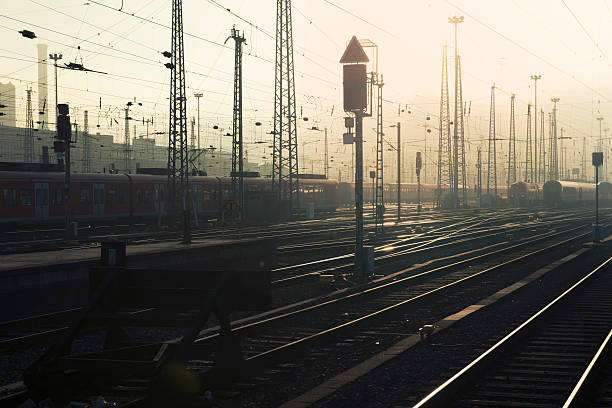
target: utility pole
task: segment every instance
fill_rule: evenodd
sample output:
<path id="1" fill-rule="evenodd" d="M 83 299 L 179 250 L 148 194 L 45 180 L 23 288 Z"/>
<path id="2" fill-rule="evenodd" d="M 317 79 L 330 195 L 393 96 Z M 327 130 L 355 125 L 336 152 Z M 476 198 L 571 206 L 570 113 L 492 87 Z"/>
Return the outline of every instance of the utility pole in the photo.
<path id="1" fill-rule="evenodd" d="M 421 212 L 422 208 L 421 201 L 421 184 L 420 175 L 422 164 L 421 152 L 417 152 L 416 155 L 416 160 L 415 167 L 417 179 L 417 198 L 418 196 L 417 212 Z"/>
<path id="2" fill-rule="evenodd" d="M 525 172 L 525 181 L 536 182 L 537 176 L 537 168 L 534 175 L 534 171 L 533 164 L 534 166 L 533 157 L 532 145 L 531 122 L 531 104 L 528 104 L 527 121 L 527 129 L 526 152 L 526 158 L 525 165 L 526 163 Z M 534 126 L 537 127 L 537 122 Z"/>
<path id="3" fill-rule="evenodd" d="M 508 164 L 508 175 L 507 192 L 509 193 L 511 184 L 516 182 L 516 145 L 515 122 L 515 94 L 511 94 L 511 99 L 510 125 L 509 136 Z"/>
<path id="4" fill-rule="evenodd" d="M 608 165 L 610 148 L 609 147 L 609 138 L 608 136 L 609 128 L 605 128 L 604 130 L 605 149 L 604 162 L 604 166 L 605 172 L 604 177 L 605 181 L 608 181 Z"/>
<path id="5" fill-rule="evenodd" d="M 57 113 L 58 97 L 58 89 L 57 68 L 57 61 L 62 59 L 62 54 L 58 54 L 54 53 L 53 54 L 49 54 L 49 58 L 53 60 L 54 60 L 54 64 L 55 84 L 55 114 L 57 117 L 58 111 Z"/>
<path id="6" fill-rule="evenodd" d="M 124 110 L 125 112 L 125 123 L 124 127 L 125 127 L 124 131 L 125 135 L 124 136 L 125 140 L 124 143 L 124 166 L 126 173 L 130 173 L 130 149 L 129 126 L 129 107 L 133 103 L 128 102 Z"/>
<path id="7" fill-rule="evenodd" d="M 397 221 L 399 224 L 401 217 L 401 134 L 400 136 L 401 130 L 401 126 L 400 122 L 397 122 L 397 181 Z"/>
<path id="8" fill-rule="evenodd" d="M 88 112 L 86 109 L 84 112 L 84 119 L 83 136 L 82 134 L 83 142 L 83 172 L 87 173 L 91 172 L 91 163 L 90 165 L 91 157 L 89 136 L 88 117 Z"/>
<path id="9" fill-rule="evenodd" d="M 600 152 L 604 152 L 604 145 L 602 133 L 602 126 L 604 118 L 600 115 L 597 119 L 599 123 L 599 130 L 598 151 Z M 604 163 L 604 168 L 607 167 L 607 159 L 606 161 L 607 152 L 605 153 L 603 157 Z"/>
<path id="10" fill-rule="evenodd" d="M 197 100 L 197 149 L 199 153 L 201 149 L 200 128 L 200 98 L 203 97 L 203 93 L 195 93 L 194 96 Z M 199 156 L 198 154 L 198 160 L 197 169 L 200 170 L 201 166 L 200 154 Z"/>
<path id="11" fill-rule="evenodd" d="M 459 200 L 458 188 L 459 176 L 459 125 L 458 123 L 459 109 L 462 109 L 459 100 L 459 64 L 457 48 L 457 25 L 463 22 L 464 18 L 463 16 L 459 17 L 455 16 L 451 18 L 448 18 L 448 22 L 454 25 L 454 42 L 455 82 L 455 98 L 454 111 L 453 134 L 453 170 L 452 183 L 453 206 L 458 206 Z"/>
<path id="12" fill-rule="evenodd" d="M 537 81 L 543 76 L 539 75 L 531 75 L 530 77 L 534 82 L 534 125 L 535 123 L 534 130 L 534 140 L 536 148 L 535 151 L 535 167 L 532 162 L 531 167 L 536 169 L 536 176 L 534 181 L 538 182 L 542 181 L 540 177 L 539 165 L 545 165 L 540 161 L 539 163 L 537 158 L 538 154 L 537 149 L 538 140 L 537 131 Z M 540 136 L 543 137 L 543 132 Z"/>
<path id="13" fill-rule="evenodd" d="M 196 143 L 195 124 L 195 118 L 191 118 L 190 124 L 191 130 L 191 147 L 192 153 L 195 149 Z"/>
<path id="14" fill-rule="evenodd" d="M 170 88 L 169 121 L 168 173 L 167 212 L 171 220 L 175 221 L 181 212 L 183 216 L 183 243 L 188 245 L 191 241 L 191 231 L 188 202 L 190 202 L 189 195 L 189 168 L 187 130 L 184 54 L 182 0 L 173 0 L 172 7 L 172 34 L 170 58 L 172 62 L 165 64 L 171 71 Z"/>
<path id="15" fill-rule="evenodd" d="M 481 204 L 482 190 L 482 152 L 480 146 L 477 150 L 477 162 L 476 166 L 477 170 L 477 189 L 476 187 L 479 206 L 479 208 Z"/>
<path id="16" fill-rule="evenodd" d="M 324 172 L 325 178 L 328 179 L 329 177 L 329 167 L 328 142 L 328 138 L 327 127 L 324 129 L 325 133 L 325 143 Z"/>
<path id="17" fill-rule="evenodd" d="M 453 180 L 453 172 L 451 150 L 452 145 L 450 135 L 450 111 L 449 106 L 448 83 L 447 52 L 446 44 L 443 48 L 442 71 L 441 96 L 440 103 L 440 119 L 438 151 L 438 169 L 437 202 L 436 204 L 439 209 L 443 204 L 443 197 L 442 190 L 447 186 L 452 192 Z"/>
<path id="18" fill-rule="evenodd" d="M 490 195 L 491 189 L 491 182 L 493 182 L 494 201 L 497 199 L 497 184 L 496 161 L 496 136 L 495 113 L 495 84 L 491 88 L 491 94 L 490 111 L 488 148 L 487 179 L 487 195 Z"/>
<path id="19" fill-rule="evenodd" d="M 279 200 L 288 201 L 288 211 L 290 216 L 295 208 L 299 208 L 300 204 L 299 191 L 298 150 L 296 112 L 294 69 L 291 4 L 291 0 L 277 0 L 276 37 L 275 86 L 273 162 L 272 171 L 272 187 Z"/>
<path id="20" fill-rule="evenodd" d="M 547 178 L 546 167 L 546 151 L 544 133 L 545 126 L 544 125 L 545 119 L 543 109 L 540 112 L 540 139 L 539 141 L 540 145 L 539 154 L 540 159 L 538 161 L 539 165 L 541 168 L 541 178 L 538 178 L 542 184 L 546 182 Z M 537 128 L 537 121 L 534 122 Z"/>
<path id="21" fill-rule="evenodd" d="M 464 129 L 465 113 L 463 104 L 462 89 L 461 59 L 458 55 L 457 55 L 458 76 L 459 110 L 460 108 L 458 119 L 459 125 L 460 161 L 460 168 L 462 185 L 462 198 L 461 202 L 465 208 L 468 206 L 467 191 L 467 177 L 466 172 L 465 149 Z"/>
<path id="22" fill-rule="evenodd" d="M 555 180 L 559 180 L 559 165 L 558 161 L 557 134 L 557 122 L 556 113 L 557 111 L 556 106 L 560 99 L 556 97 L 551 98 L 551 100 L 554 104 L 553 111 L 553 136 L 551 153 L 551 179 Z"/>
<path id="23" fill-rule="evenodd" d="M 234 86 L 233 120 L 232 135 L 233 142 L 232 147 L 232 187 L 234 198 L 237 202 L 240 220 L 244 220 L 244 202 L 243 153 L 243 128 L 242 105 L 242 44 L 247 42 L 244 36 L 234 26 L 231 31 L 231 36 L 225 40 L 233 39 L 235 43 Z"/>
<path id="24" fill-rule="evenodd" d="M 564 134 L 564 129 L 562 126 L 560 129 L 560 137 L 558 138 L 559 144 L 559 172 L 560 180 L 565 179 L 566 179 L 565 165 L 564 140 L 565 138 L 563 134 Z"/>
<path id="25" fill-rule="evenodd" d="M 26 117 L 25 133 L 24 142 L 24 163 L 29 170 L 29 165 L 33 163 L 34 151 L 33 153 L 34 147 L 33 122 L 32 103 L 31 97 L 32 89 L 26 89 L 27 96 Z"/>
<path id="26" fill-rule="evenodd" d="M 587 155 L 586 144 L 586 137 L 583 137 L 582 159 L 582 179 L 585 180 L 587 179 L 586 168 L 586 159 Z"/>
<path id="27" fill-rule="evenodd" d="M 604 118 L 601 116 L 600 116 L 596 118 L 599 123 L 599 132 L 598 147 L 598 151 L 603 151 L 603 147 L 602 130 L 602 123 Z"/>

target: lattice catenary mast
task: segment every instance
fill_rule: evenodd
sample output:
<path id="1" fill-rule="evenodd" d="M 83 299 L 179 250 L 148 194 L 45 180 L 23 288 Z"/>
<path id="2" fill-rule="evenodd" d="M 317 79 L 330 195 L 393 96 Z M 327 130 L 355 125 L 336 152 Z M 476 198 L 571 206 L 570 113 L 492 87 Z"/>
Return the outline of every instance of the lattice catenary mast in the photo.
<path id="1" fill-rule="evenodd" d="M 26 119 L 25 133 L 24 138 L 24 161 L 25 165 L 33 163 L 34 155 L 33 151 L 34 147 L 33 122 L 32 103 L 31 96 L 32 92 L 31 88 L 26 90 L 27 96 Z"/>
<path id="2" fill-rule="evenodd" d="M 458 140 L 460 144 L 459 153 L 459 161 L 460 159 L 458 170 L 461 176 L 461 191 L 462 189 L 461 200 L 462 204 L 467 207 L 467 189 L 465 151 L 464 125 L 465 117 L 465 113 L 463 105 L 462 88 L 462 84 L 461 65 L 460 56 L 457 56 L 457 67 L 458 95 L 459 113 L 456 117 L 456 121 L 458 122 L 458 131 L 459 135 Z"/>
<path id="3" fill-rule="evenodd" d="M 511 94 L 511 99 L 510 125 L 509 136 L 508 164 L 508 175 L 507 190 L 509 193 L 511 184 L 517 182 L 516 165 L 516 143 L 515 120 L 515 94 Z"/>
<path id="4" fill-rule="evenodd" d="M 375 231 L 378 233 L 383 231 L 384 215 L 381 210 L 384 205 L 384 160 L 383 153 L 384 149 L 383 142 L 383 106 L 382 89 L 384 85 L 383 77 L 377 73 L 372 73 L 372 84 L 376 87 L 377 91 L 376 102 L 377 100 L 377 125 L 376 164 L 375 208 Z"/>
<path id="5" fill-rule="evenodd" d="M 169 130 L 168 165 L 168 180 L 167 211 L 170 218 L 176 220 L 180 210 L 187 211 L 186 196 L 188 185 L 189 164 L 188 159 L 188 144 L 186 108 L 185 79 L 183 35 L 182 0 L 173 0 L 172 9 L 172 21 L 171 62 L 165 65 L 171 70 L 170 89 Z"/>
<path id="6" fill-rule="evenodd" d="M 463 22 L 464 16 L 458 17 L 455 16 L 451 18 L 448 18 L 448 22 L 454 25 L 455 40 L 454 44 L 455 68 L 455 95 L 453 130 L 453 153 L 452 158 L 453 168 L 451 189 L 453 198 L 453 206 L 457 206 L 459 199 L 458 187 L 459 179 L 459 141 L 460 137 L 459 132 L 459 116 L 462 111 L 461 101 L 459 103 L 459 62 L 457 46 L 457 25 Z"/>
<path id="7" fill-rule="evenodd" d="M 537 166 L 541 167 L 541 174 L 538 179 L 542 184 L 546 182 L 547 178 L 546 167 L 546 153 L 544 133 L 545 126 L 544 125 L 545 120 L 544 115 L 544 111 L 540 109 L 540 139 L 535 141 L 537 146 L 538 142 L 540 147 L 538 151 L 539 158 L 538 163 L 541 163 Z M 536 128 L 538 123 L 535 123 Z"/>
<path id="8" fill-rule="evenodd" d="M 493 183 L 493 189 L 494 197 L 497 197 L 497 183 L 496 160 L 496 135 L 495 112 L 495 84 L 491 88 L 490 116 L 489 125 L 488 152 L 487 173 L 487 195 L 490 195 L 491 191 L 491 183 Z"/>
<path id="9" fill-rule="evenodd" d="M 288 201 L 289 212 L 292 213 L 295 203 L 299 208 L 298 153 L 294 69 L 293 43 L 292 34 L 291 0 L 277 0 L 276 41 L 275 84 L 273 161 L 272 176 L 273 189 L 277 194 L 278 198 Z"/>
<path id="10" fill-rule="evenodd" d="M 83 172 L 91 172 L 91 151 L 88 122 L 88 112 L 86 109 L 84 112 L 84 116 L 83 141 Z"/>
<path id="11" fill-rule="evenodd" d="M 550 152 L 551 158 L 551 180 L 559 180 L 559 170 L 558 149 L 558 145 L 557 138 L 558 140 L 557 131 L 556 104 L 561 99 L 554 97 L 550 99 L 554 104 L 552 116 L 553 131 L 552 135 Z"/>
<path id="12" fill-rule="evenodd" d="M 532 142 L 531 121 L 531 104 L 528 104 L 527 121 L 527 133 L 526 146 L 525 177 L 525 181 L 535 182 L 537 178 L 537 168 L 536 170 L 536 174 L 534 174 L 534 170 L 533 155 L 532 147 L 533 141 Z"/>
<path id="13" fill-rule="evenodd" d="M 233 142 L 232 147 L 232 189 L 234 200 L 237 201 L 239 210 L 241 214 L 244 208 L 244 191 L 243 168 L 243 129 L 242 106 L 242 44 L 246 43 L 244 35 L 241 35 L 234 26 L 231 31 L 231 36 L 225 40 L 233 39 L 235 43 L 234 85 L 233 115 L 232 138 Z"/>
<path id="14" fill-rule="evenodd" d="M 443 47 L 441 90 L 440 109 L 439 143 L 438 156 L 438 180 L 436 200 L 436 204 L 438 207 L 442 206 L 442 190 L 446 187 L 450 188 L 453 184 L 452 175 L 451 145 L 450 126 L 450 110 L 449 105 L 448 82 L 447 53 L 447 46 Z"/>

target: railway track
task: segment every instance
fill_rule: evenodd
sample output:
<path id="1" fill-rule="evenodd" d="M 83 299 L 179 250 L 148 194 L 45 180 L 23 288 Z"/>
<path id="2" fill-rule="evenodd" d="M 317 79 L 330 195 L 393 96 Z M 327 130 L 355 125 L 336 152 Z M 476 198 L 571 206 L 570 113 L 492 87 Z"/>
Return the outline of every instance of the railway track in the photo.
<path id="1" fill-rule="evenodd" d="M 358 331 L 375 324 L 383 318 L 393 320 L 388 326 L 401 324 L 401 320 L 394 320 L 393 316 L 407 307 L 415 307 L 428 299 L 434 299 L 444 294 L 449 295 L 467 282 L 477 281 L 479 277 L 501 269 L 507 266 L 549 251 L 562 245 L 585 236 L 590 232 L 578 233 L 574 230 L 543 234 L 518 243 L 513 243 L 497 250 L 428 270 L 417 269 L 403 272 L 405 276 L 397 274 L 393 281 L 381 280 L 363 288 L 336 297 L 262 320 L 254 320 L 233 328 L 233 333 L 246 339 L 245 358 L 250 369 L 266 367 L 289 356 L 294 356 L 310 346 L 324 343 L 330 339 L 355 338 L 371 339 L 376 336 Z M 210 346 L 211 355 L 214 356 L 214 343 L 218 335 L 213 327 L 206 331 L 198 341 L 200 345 Z M 212 368 L 212 360 L 198 361 L 191 367 L 199 371 L 206 371 Z M 548 240 L 557 240 L 553 245 L 549 244 Z"/>
<path id="2" fill-rule="evenodd" d="M 553 250 L 571 241 L 586 237 L 590 232 L 577 232 L 573 230 L 574 235 L 567 239 L 568 232 L 558 232 L 537 237 L 519 244 L 513 244 L 501 249 L 404 277 L 397 277 L 394 281 L 383 283 L 329 300 L 311 305 L 263 320 L 245 324 L 234 328 L 232 333 L 245 339 L 246 359 L 248 363 L 264 366 L 290 351 L 294 352 L 314 342 L 357 326 L 362 326 L 386 315 L 440 294 L 450 292 L 460 285 L 518 262 L 526 260 Z M 219 334 L 213 333 L 200 338 L 198 342 L 205 344 L 216 338 Z M 552 245 L 547 241 L 557 239 Z"/>
<path id="3" fill-rule="evenodd" d="M 48 229 L 6 232 L 1 239 L 3 246 L 2 253 L 13 253 L 89 247 L 97 245 L 103 240 L 112 239 L 126 240 L 131 244 L 142 244 L 179 239 L 182 235 L 182 231 L 149 231 L 114 233 L 110 232 L 97 235 L 95 231 L 116 227 L 102 225 L 92 231 L 87 228 L 82 228 L 89 233 L 81 237 L 77 243 L 63 240 L 63 229 L 54 228 Z M 304 220 L 258 226 L 249 225 L 243 226 L 235 226 L 193 229 L 192 234 L 193 239 L 202 239 L 223 237 L 229 239 L 255 238 L 263 235 L 271 237 L 300 240 L 310 237 L 314 237 L 325 230 L 329 231 L 333 229 L 336 234 L 344 234 L 348 236 L 354 233 L 354 217 L 350 215 L 335 215 L 319 220 Z M 396 218 L 390 215 L 386 217 L 385 225 L 392 230 L 398 227 L 414 224 L 425 226 L 437 226 L 441 224 L 455 222 L 473 214 L 474 210 L 464 210 L 459 213 L 443 212 L 433 217 L 434 213 L 429 212 L 415 212 L 404 214 L 401 223 L 396 224 Z M 133 228 L 147 229 L 150 225 L 145 224 L 119 225 L 131 232 Z M 525 212 L 525 210 L 510 209 L 497 211 L 516 213 Z M 371 225 L 366 224 L 365 229 L 366 233 L 372 229 Z"/>
<path id="4" fill-rule="evenodd" d="M 376 268 L 376 274 L 385 274 L 399 263 L 405 263 L 406 257 L 411 255 L 413 262 L 426 260 L 426 256 L 434 250 L 438 251 L 437 257 L 441 254 L 448 256 L 472 246 L 481 245 L 481 250 L 491 250 L 491 244 L 513 240 L 522 235 L 530 235 L 542 230 L 556 228 L 564 228 L 569 224 L 577 224 L 589 222 L 590 213 L 580 214 L 572 213 L 570 218 L 566 217 L 556 217 L 545 223 L 528 221 L 523 224 L 518 222 L 517 215 L 506 215 L 495 217 L 474 217 L 420 233 L 412 234 L 406 238 L 396 239 L 390 239 L 385 243 L 374 248 Z M 302 279 L 311 275 L 330 274 L 341 276 L 345 274 L 351 274 L 354 267 L 353 252 L 277 268 L 273 272 L 276 279 L 288 282 L 294 279 Z M 288 249 L 280 249 L 281 253 L 296 250 L 293 246 Z"/>
<path id="5" fill-rule="evenodd" d="M 90 247 L 108 239 L 117 239 L 127 241 L 131 244 L 143 244 L 181 239 L 182 231 L 148 231 L 130 232 L 114 233 L 110 231 L 101 235 L 95 232 L 113 227 L 109 226 L 98 226 L 95 231 L 81 237 L 77 243 L 63 240 L 63 229 L 56 229 L 33 231 L 20 231 L 4 234 L 2 253 L 13 253 L 78 248 L 84 246 Z M 325 230 L 348 234 L 355 229 L 352 225 L 354 220 L 350 217 L 338 216 L 322 220 L 300 221 L 259 226 L 238 226 L 232 225 L 221 228 L 193 228 L 192 233 L 192 239 L 216 239 L 220 237 L 228 239 L 236 239 L 255 238 L 263 236 L 276 237 L 287 239 L 314 236 Z M 14 235 L 22 235 L 22 239 L 16 241 Z M 56 237 L 44 236 L 55 232 Z M 146 229 L 144 224 L 140 224 L 141 229 Z"/>
<path id="6" fill-rule="evenodd" d="M 429 258 L 426 265 L 430 267 L 449 263 L 453 263 L 503 248 L 508 245 L 507 234 L 514 234 L 525 229 L 533 229 L 533 225 L 498 226 L 479 228 L 483 223 L 482 219 L 474 217 L 469 219 L 421 233 L 409 238 L 399 239 L 390 239 L 388 243 L 377 247 L 377 275 L 382 275 L 397 272 L 397 263 L 407 264 L 402 259 L 412 255 L 412 263 L 423 258 Z M 0 353 L 21 349 L 32 345 L 49 343 L 65 330 L 80 309 L 72 309 L 0 323 Z M 303 264 L 299 264 L 294 267 L 283 267 L 273 270 L 273 287 L 295 286 L 307 281 L 317 281 L 321 275 L 331 273 L 339 277 L 344 273 L 350 273 L 353 266 L 352 262 L 338 264 L 331 267 L 332 263 L 351 258 L 351 254 L 340 257 L 334 257 L 306 264 L 318 268 L 304 273 Z M 557 228 L 563 227 L 567 220 L 561 219 L 551 225 Z M 514 241 L 513 246 L 523 242 L 532 242 L 533 238 L 528 237 Z M 481 242 L 488 243 L 474 250 L 464 250 Z M 508 216 L 499 217 L 498 222 L 503 222 Z M 454 238 L 457 233 L 463 234 L 461 239 Z M 493 223 L 492 219 L 487 219 L 487 223 Z M 581 218 L 573 221 L 580 222 Z M 281 246 L 280 253 L 284 252 Z"/>
<path id="7" fill-rule="evenodd" d="M 582 407 L 609 406 L 610 400 L 606 400 L 609 389 L 596 393 L 592 386 L 596 379 L 598 370 L 609 368 L 610 364 L 608 359 L 612 333 L 612 259 L 609 258 L 553 300 L 415 405 L 415 408 L 446 407 Z"/>

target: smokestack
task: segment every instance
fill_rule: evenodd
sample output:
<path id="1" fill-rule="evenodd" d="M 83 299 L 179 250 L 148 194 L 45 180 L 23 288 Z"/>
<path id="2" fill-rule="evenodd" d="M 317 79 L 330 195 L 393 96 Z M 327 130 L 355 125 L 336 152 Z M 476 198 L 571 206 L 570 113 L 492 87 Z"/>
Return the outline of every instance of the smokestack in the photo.
<path id="1" fill-rule="evenodd" d="M 48 96 L 47 59 L 48 57 L 46 44 L 37 44 L 38 56 L 38 98 L 39 120 L 39 129 L 47 129 L 49 121 L 48 118 L 49 106 Z"/>

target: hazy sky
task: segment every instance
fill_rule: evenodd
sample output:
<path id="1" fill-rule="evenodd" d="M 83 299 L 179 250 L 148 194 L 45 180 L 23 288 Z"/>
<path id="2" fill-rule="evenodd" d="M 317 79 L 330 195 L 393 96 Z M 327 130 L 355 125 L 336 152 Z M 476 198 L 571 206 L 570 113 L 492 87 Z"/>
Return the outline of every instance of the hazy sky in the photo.
<path id="1" fill-rule="evenodd" d="M 343 129 L 341 66 L 338 61 L 351 35 L 369 39 L 379 46 L 379 71 L 384 75 L 385 123 L 403 122 L 403 140 L 416 147 L 422 142 L 424 116 L 439 114 L 442 45 L 449 43 L 449 57 L 453 57 L 453 32 L 448 16 L 466 16 L 459 28 L 459 49 L 463 75 L 463 99 L 472 105 L 466 133 L 469 155 L 488 133 L 490 87 L 495 82 L 498 135 L 503 139 L 508 133 L 510 94 L 516 93 L 517 149 L 523 156 L 527 103 L 533 101 L 532 73 L 543 75 L 538 84 L 538 106 L 548 112 L 552 109 L 551 96 L 559 97 L 558 121 L 580 149 L 583 137 L 598 136 L 597 116 L 603 115 L 605 129 L 612 120 L 612 0 L 472 0 L 432 1 L 293 0 L 293 25 L 298 112 L 310 120 L 300 122 L 299 139 L 307 144 L 307 158 L 320 160 L 322 134 L 307 127 L 330 128 L 331 155 L 346 151 L 339 143 Z M 29 0 L 15 1 L 1 0 L 0 32 L 2 36 L 0 81 L 16 83 L 18 118 L 21 126 L 25 118 L 25 89 L 31 85 L 36 92 L 36 43 L 47 43 L 51 52 L 63 52 L 63 62 L 76 62 L 109 75 L 59 70 L 59 102 L 69 102 L 72 108 L 90 111 L 90 127 L 100 124 L 100 131 L 119 135 L 123 133 L 122 110 L 127 101 L 135 99 L 143 105 L 133 110 L 133 118 L 155 118 L 154 132 L 167 128 L 169 70 L 162 65 L 167 61 L 160 53 L 170 48 L 170 0 Z M 233 41 L 222 47 L 234 23 L 247 38 L 244 57 L 246 134 L 250 143 L 270 139 L 273 100 L 276 2 L 271 0 L 183 0 L 189 115 L 196 115 L 194 92 L 205 93 L 201 101 L 202 134 L 206 144 L 218 144 L 218 133 L 212 130 L 213 123 L 225 128 L 231 125 L 232 103 Z M 249 146 L 251 159 L 271 153 L 264 143 Z M 25 28 L 35 32 L 38 38 L 30 41 L 16 32 Z M 366 122 L 366 144 L 376 124 L 372 118 Z M 453 86 L 453 60 L 449 58 L 451 94 Z M 389 142 L 395 140 L 395 130 L 387 129 Z M 398 104 L 411 110 L 398 116 Z M 430 133 L 432 145 L 438 140 L 434 132 Z M 145 132 L 141 121 L 137 133 Z M 255 121 L 263 122 L 261 127 L 253 127 Z M 157 135 L 159 143 L 167 136 Z M 430 125 L 438 126 L 433 116 Z M 52 66 L 48 78 L 52 82 Z"/>

